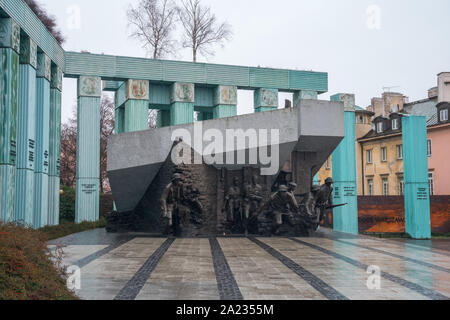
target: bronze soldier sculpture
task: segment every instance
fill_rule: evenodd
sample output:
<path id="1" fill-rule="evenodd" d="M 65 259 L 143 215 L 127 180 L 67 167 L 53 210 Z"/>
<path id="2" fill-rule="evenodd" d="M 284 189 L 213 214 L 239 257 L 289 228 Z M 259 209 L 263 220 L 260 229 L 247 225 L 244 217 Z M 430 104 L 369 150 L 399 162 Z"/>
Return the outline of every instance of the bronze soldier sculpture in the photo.
<path id="1" fill-rule="evenodd" d="M 257 174 L 252 177 L 252 182 L 247 184 L 244 191 L 244 211 L 245 217 L 244 226 L 246 235 L 248 234 L 249 222 L 252 217 L 258 210 L 263 200 L 263 191 L 262 187 L 259 183 Z"/>
<path id="2" fill-rule="evenodd" d="M 272 195 L 270 199 L 258 210 L 258 215 L 262 213 L 264 210 L 268 209 L 272 210 L 273 220 L 272 234 L 277 235 L 280 233 L 280 228 L 285 220 L 290 226 L 294 226 L 295 222 L 294 213 L 298 212 L 299 207 L 295 198 L 288 190 L 288 187 L 284 185 L 281 185 L 276 193 Z"/>
<path id="3" fill-rule="evenodd" d="M 233 180 L 233 186 L 230 187 L 225 198 L 224 211 L 226 212 L 227 222 L 241 222 L 241 205 L 242 207 L 241 198 L 241 190 L 239 186 L 239 180 L 236 176 Z"/>
<path id="4" fill-rule="evenodd" d="M 161 201 L 161 205 L 163 213 L 163 218 L 167 219 L 168 229 L 173 229 L 173 234 L 177 235 L 179 231 L 179 226 L 181 215 L 182 203 L 184 199 L 184 186 L 182 182 L 182 177 L 180 173 L 175 173 L 172 178 L 172 182 L 166 187 L 163 193 Z"/>
<path id="5" fill-rule="evenodd" d="M 332 188 L 333 183 L 333 179 L 332 178 L 328 178 L 325 180 L 325 184 L 321 186 L 319 191 L 318 192 L 317 197 L 316 204 L 320 209 L 320 213 L 319 224 L 325 217 L 326 210 L 333 207 L 333 186 Z"/>

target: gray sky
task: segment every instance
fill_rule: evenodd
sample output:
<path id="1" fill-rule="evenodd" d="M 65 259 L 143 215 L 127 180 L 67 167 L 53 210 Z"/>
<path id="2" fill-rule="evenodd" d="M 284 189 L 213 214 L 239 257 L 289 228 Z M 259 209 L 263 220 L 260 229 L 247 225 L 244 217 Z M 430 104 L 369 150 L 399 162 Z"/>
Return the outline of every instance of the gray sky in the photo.
<path id="1" fill-rule="evenodd" d="M 232 25 L 234 37 L 224 48 L 217 47 L 216 56 L 198 59 L 203 62 L 321 71 L 329 72 L 329 93 L 319 96 L 324 100 L 328 99 L 330 94 L 341 92 L 355 94 L 358 106 L 367 107 L 372 97 L 381 95 L 383 86 L 400 86 L 393 89 L 409 96 L 411 101 L 426 98 L 428 89 L 436 85 L 438 72 L 450 70 L 450 43 L 447 38 L 450 28 L 450 1 L 446 0 L 390 0 L 279 0 L 275 1 L 263 0 L 202 0 L 210 6 L 220 20 L 225 20 Z M 87 50 L 94 53 L 143 57 L 146 53 L 137 41 L 129 38 L 126 15 L 127 7 L 138 0 L 41 0 L 51 14 L 55 15 L 60 27 L 67 39 L 63 49 L 74 51 Z M 63 121 L 67 120 L 76 104 L 76 80 L 65 79 L 63 93 Z M 253 97 L 251 92 L 240 92 L 238 114 L 252 113 Z M 174 59 L 190 61 L 191 57 L 189 50 L 180 50 Z M 282 94 L 280 100 L 290 96 Z"/>

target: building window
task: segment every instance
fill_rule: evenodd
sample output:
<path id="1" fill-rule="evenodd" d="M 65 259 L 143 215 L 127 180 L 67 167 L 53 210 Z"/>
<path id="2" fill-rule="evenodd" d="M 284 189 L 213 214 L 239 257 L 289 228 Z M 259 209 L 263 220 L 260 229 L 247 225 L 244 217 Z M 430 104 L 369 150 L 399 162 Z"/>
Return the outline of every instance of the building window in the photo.
<path id="1" fill-rule="evenodd" d="M 363 116 L 359 116 L 359 123 L 362 123 L 360 124 L 364 123 L 364 121 Z"/>
<path id="2" fill-rule="evenodd" d="M 404 178 L 402 177 L 403 178 L 399 178 L 398 187 L 399 195 L 402 196 L 404 195 Z"/>
<path id="3" fill-rule="evenodd" d="M 428 176 L 429 190 L 429 192 L 430 196 L 434 195 L 434 175 L 431 171 Z"/>
<path id="4" fill-rule="evenodd" d="M 367 150 L 366 155 L 367 159 L 367 163 L 370 164 L 372 164 L 372 150 Z"/>
<path id="5" fill-rule="evenodd" d="M 398 130 L 399 128 L 399 119 L 393 119 L 392 122 L 392 130 Z"/>
<path id="6" fill-rule="evenodd" d="M 403 158 L 403 145 L 398 145 L 396 146 L 397 154 L 397 158 L 398 160 L 402 160 Z"/>
<path id="7" fill-rule="evenodd" d="M 381 150 L 381 160 L 382 162 L 386 162 L 387 160 L 387 149 L 386 147 L 382 147 Z"/>
<path id="8" fill-rule="evenodd" d="M 382 178 L 382 184 L 383 192 L 383 196 L 388 196 L 389 194 L 389 189 L 388 178 L 386 177 L 387 178 Z"/>
<path id="9" fill-rule="evenodd" d="M 446 121 L 448 121 L 448 109 L 444 109 L 440 111 L 440 120 L 441 122 Z"/>
<path id="10" fill-rule="evenodd" d="M 368 179 L 367 184 L 368 182 L 368 194 L 369 196 L 373 196 L 374 194 L 374 190 L 373 179 Z"/>
<path id="11" fill-rule="evenodd" d="M 428 157 L 432 157 L 432 142 L 431 140 L 427 140 L 427 155 Z"/>
<path id="12" fill-rule="evenodd" d="M 383 124 L 382 122 L 378 122 L 377 125 L 377 133 L 382 133 L 383 131 Z"/>

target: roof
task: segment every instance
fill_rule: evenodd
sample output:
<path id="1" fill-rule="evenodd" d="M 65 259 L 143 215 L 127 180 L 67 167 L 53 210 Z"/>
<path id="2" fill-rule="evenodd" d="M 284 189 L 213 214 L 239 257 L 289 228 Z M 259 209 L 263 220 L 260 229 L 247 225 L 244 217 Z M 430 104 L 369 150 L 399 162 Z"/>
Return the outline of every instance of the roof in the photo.
<path id="1" fill-rule="evenodd" d="M 437 125 L 438 123 L 438 117 L 436 112 L 430 119 L 428 119 L 427 123 L 427 127 Z"/>
<path id="2" fill-rule="evenodd" d="M 412 102 L 404 105 L 402 112 L 412 115 L 425 116 L 428 122 L 437 112 L 436 107 L 437 103 L 437 99 L 424 99 L 418 101 Z"/>

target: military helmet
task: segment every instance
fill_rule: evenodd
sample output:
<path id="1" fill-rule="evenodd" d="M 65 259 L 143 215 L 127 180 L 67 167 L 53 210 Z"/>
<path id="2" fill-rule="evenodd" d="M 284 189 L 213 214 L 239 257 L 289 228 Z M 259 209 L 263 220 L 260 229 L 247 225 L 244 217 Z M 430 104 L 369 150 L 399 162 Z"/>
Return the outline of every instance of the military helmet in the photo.
<path id="1" fill-rule="evenodd" d="M 330 177 L 325 180 L 325 184 L 333 184 L 334 183 L 332 178 Z"/>
<path id="2" fill-rule="evenodd" d="M 313 185 L 311 189 L 312 192 L 316 192 L 320 190 L 321 187 L 318 185 Z"/>
<path id="3" fill-rule="evenodd" d="M 290 182 L 289 185 L 289 187 L 293 187 L 296 188 L 297 186 L 298 185 L 294 182 Z"/>
<path id="4" fill-rule="evenodd" d="M 288 192 L 288 189 L 286 185 L 280 185 L 279 188 L 279 190 L 277 191 L 282 192 Z"/>
<path id="5" fill-rule="evenodd" d="M 172 180 L 173 181 L 178 180 L 182 180 L 182 178 L 181 174 L 177 173 L 175 173 L 174 175 L 173 173 Z"/>

